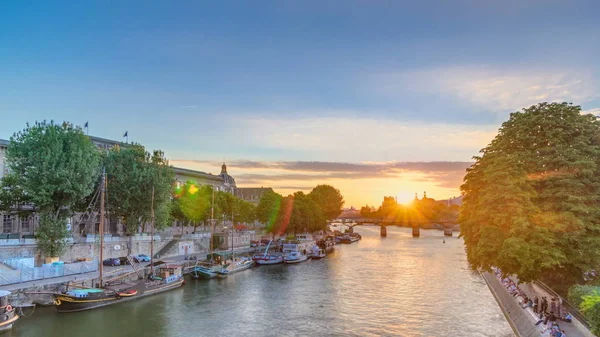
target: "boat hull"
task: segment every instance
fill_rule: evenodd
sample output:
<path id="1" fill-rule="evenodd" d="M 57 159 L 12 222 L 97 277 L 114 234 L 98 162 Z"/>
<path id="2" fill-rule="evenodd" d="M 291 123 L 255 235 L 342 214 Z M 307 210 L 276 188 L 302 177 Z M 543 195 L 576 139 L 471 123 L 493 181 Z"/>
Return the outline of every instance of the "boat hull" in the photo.
<path id="1" fill-rule="evenodd" d="M 0 332 L 5 331 L 12 329 L 14 322 L 16 322 L 19 318 L 19 316 L 15 313 L 15 309 L 11 310 L 13 311 L 4 314 L 2 318 L 4 320 L 0 322 Z"/>
<path id="2" fill-rule="evenodd" d="M 139 292 L 135 295 L 131 296 L 121 296 L 116 293 L 112 293 L 102 297 L 85 299 L 86 298 L 80 298 L 69 295 L 56 295 L 54 304 L 56 309 L 59 313 L 65 313 L 76 312 L 94 309 L 110 305 L 131 301 L 140 298 L 160 293 L 181 287 L 184 283 L 183 276 L 180 279 L 170 283 L 148 287 L 142 282 L 134 288 Z"/>
<path id="3" fill-rule="evenodd" d="M 295 264 L 307 261 L 308 259 L 308 257 L 306 256 L 302 256 L 301 258 L 295 259 L 284 259 L 284 263 L 289 264 Z"/>
<path id="4" fill-rule="evenodd" d="M 262 255 L 260 256 L 254 256 L 253 259 L 256 264 L 261 265 L 270 265 L 283 263 L 283 256 L 279 256 L 269 255 L 266 256 Z"/>

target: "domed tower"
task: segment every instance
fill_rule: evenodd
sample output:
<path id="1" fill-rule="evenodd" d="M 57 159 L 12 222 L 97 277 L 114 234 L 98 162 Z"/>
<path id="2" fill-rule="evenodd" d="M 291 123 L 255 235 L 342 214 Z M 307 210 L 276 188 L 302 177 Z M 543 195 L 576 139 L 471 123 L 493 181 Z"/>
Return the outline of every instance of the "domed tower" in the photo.
<path id="1" fill-rule="evenodd" d="M 228 192 L 233 194 L 235 190 L 236 186 L 235 179 L 227 173 L 227 168 L 225 163 L 223 163 L 221 172 L 219 176 L 223 179 L 224 186 L 224 190 Z"/>

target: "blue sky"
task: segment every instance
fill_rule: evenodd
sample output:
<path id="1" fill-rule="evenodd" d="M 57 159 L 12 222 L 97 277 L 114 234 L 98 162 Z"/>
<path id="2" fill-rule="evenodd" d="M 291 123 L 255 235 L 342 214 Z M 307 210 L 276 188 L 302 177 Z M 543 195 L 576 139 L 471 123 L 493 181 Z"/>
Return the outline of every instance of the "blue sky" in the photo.
<path id="1" fill-rule="evenodd" d="M 380 201 L 381 195 L 431 190 L 440 198 L 457 195 L 462 171 L 439 169 L 441 162 L 466 162 L 491 140 L 509 112 L 540 101 L 567 100 L 595 113 L 600 106 L 599 73 L 600 37 L 600 4 L 596 1 L 502 1 L 268 1 L 194 1 L 160 2 L 148 1 L 92 2 L 2 2 L 0 11 L 0 138 L 7 138 L 30 121 L 46 119 L 65 120 L 82 125 L 89 120 L 91 134 L 116 140 L 128 129 L 131 140 L 164 150 L 175 165 L 216 172 L 220 160 L 231 162 L 231 174 L 238 177 L 238 184 L 276 186 L 285 194 L 292 187 L 308 188 L 319 182 L 337 183 L 352 204 Z M 336 162 L 374 165 L 383 174 L 348 178 L 340 177 Z M 321 176 L 306 177 L 315 172 L 296 165 L 261 165 L 260 163 L 318 162 Z M 431 162 L 429 170 L 393 166 L 399 162 Z"/>

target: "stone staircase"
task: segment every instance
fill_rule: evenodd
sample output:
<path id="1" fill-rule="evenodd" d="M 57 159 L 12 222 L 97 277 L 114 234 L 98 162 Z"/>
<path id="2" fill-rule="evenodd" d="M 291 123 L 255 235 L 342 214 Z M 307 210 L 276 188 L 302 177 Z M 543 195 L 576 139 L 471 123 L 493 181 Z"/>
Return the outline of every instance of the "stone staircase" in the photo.
<path id="1" fill-rule="evenodd" d="M 175 239 L 172 239 L 163 247 L 156 253 L 154 254 L 153 258 L 155 258 L 166 257 L 170 255 L 175 255 L 173 254 L 169 254 L 169 253 L 173 248 L 177 246 L 179 240 Z"/>

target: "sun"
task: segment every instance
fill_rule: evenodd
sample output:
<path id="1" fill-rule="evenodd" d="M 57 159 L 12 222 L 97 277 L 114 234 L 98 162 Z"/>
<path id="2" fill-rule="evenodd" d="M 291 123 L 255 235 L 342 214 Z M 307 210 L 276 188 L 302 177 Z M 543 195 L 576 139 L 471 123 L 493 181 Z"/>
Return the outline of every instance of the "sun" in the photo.
<path id="1" fill-rule="evenodd" d="M 396 195 L 397 200 L 397 203 L 400 204 L 405 205 L 409 205 L 413 202 L 414 198 L 414 194 L 409 192 L 401 192 Z"/>

